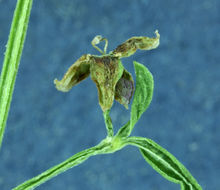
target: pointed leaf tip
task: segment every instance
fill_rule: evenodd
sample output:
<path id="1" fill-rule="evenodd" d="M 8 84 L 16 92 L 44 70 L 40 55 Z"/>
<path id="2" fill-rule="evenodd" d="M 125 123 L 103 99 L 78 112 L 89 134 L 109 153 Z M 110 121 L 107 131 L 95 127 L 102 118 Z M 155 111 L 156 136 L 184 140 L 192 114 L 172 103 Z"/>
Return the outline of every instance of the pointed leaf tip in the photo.
<path id="1" fill-rule="evenodd" d="M 143 65 L 139 63 L 134 61 L 134 64 L 136 76 L 136 88 L 132 105 L 131 112 L 131 128 L 133 128 L 135 124 L 140 118 L 141 116 L 146 110 L 149 106 L 152 100 L 154 85 L 153 77 L 149 70 Z"/>

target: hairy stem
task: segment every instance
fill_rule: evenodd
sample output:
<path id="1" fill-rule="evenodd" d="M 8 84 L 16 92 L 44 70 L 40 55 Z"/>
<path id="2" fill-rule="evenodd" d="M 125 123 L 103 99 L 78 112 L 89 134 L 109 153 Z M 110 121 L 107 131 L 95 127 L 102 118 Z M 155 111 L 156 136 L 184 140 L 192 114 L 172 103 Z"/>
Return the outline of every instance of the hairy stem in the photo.
<path id="1" fill-rule="evenodd" d="M 80 164 L 86 160 L 90 157 L 95 155 L 100 154 L 108 153 L 110 143 L 102 143 L 102 142 L 98 145 L 93 147 L 82 151 L 74 155 L 68 159 L 61 163 L 47 170 L 41 174 L 29 180 L 14 188 L 13 190 L 26 190 L 33 189 L 49 180 L 54 177 L 64 172 L 69 169 L 74 167 Z"/>
<path id="2" fill-rule="evenodd" d="M 18 0 L 17 3 L 11 27 L 9 38 L 7 44 L 7 46 L 3 65 L 1 74 L 0 83 L 0 149 L 2 142 L 5 128 L 11 101 L 14 88 L 15 81 L 17 73 L 22 52 L 29 20 L 29 18 L 32 6 L 32 0 Z"/>
<path id="3" fill-rule="evenodd" d="M 93 156 L 100 154 L 106 154 L 113 153 L 121 149 L 125 146 L 127 142 L 123 139 L 121 139 L 117 137 L 108 137 L 103 140 L 102 140 L 100 144 L 91 148 L 84 150 L 74 155 L 68 159 L 61 163 L 47 170 L 41 174 L 19 185 L 12 190 L 28 190 L 33 189 L 49 180 L 66 171 L 82 163 L 90 157 Z"/>

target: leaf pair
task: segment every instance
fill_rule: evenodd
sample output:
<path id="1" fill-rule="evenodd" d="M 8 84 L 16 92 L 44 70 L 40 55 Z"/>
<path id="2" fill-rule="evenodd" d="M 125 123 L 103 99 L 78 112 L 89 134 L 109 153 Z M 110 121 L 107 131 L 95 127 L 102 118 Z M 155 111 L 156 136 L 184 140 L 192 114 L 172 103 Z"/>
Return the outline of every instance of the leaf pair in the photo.
<path id="1" fill-rule="evenodd" d="M 148 69 L 144 65 L 134 62 L 136 77 L 136 88 L 132 105 L 131 110 L 131 117 L 130 121 L 119 130 L 118 136 L 125 137 L 126 145 L 130 144 L 138 147 L 142 155 L 147 162 L 159 173 L 164 177 L 170 181 L 176 183 L 180 184 L 182 190 L 199 190 L 203 189 L 200 186 L 187 169 L 172 155 L 166 150 L 153 141 L 149 139 L 141 137 L 128 137 L 133 129 L 135 125 L 140 118 L 143 113 L 148 107 L 152 99 L 153 93 L 154 84 L 152 75 Z"/>

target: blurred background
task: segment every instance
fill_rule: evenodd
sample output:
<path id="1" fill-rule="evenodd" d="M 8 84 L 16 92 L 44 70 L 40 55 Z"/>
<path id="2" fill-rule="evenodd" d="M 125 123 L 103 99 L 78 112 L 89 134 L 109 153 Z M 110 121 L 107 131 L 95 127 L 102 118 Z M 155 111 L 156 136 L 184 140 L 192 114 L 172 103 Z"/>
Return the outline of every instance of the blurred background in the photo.
<path id="1" fill-rule="evenodd" d="M 154 97 L 149 109 L 145 112 L 133 131 L 133 135 L 151 138 L 169 151 L 181 161 L 205 190 L 218 190 L 220 186 L 220 155 L 219 151 L 220 143 L 220 36 L 220 1 L 216 0 L 156 0 L 152 1 L 148 0 L 98 0 L 94 1 L 84 0 L 36 0 L 33 5 L 28 31 L 17 79 L 6 130 L 0 155 L 0 190 L 8 190 L 30 178 L 63 161 L 79 151 L 97 144 L 106 136 L 105 126 L 98 100 L 96 85 L 88 78 L 74 88 L 68 93 L 63 93 L 56 90 L 53 83 L 54 78 L 60 79 L 72 63 L 85 53 L 100 54 L 91 45 L 91 41 L 95 35 L 101 34 L 109 40 L 109 51 L 132 36 L 155 36 L 154 32 L 157 28 L 161 36 L 161 44 L 157 49 L 150 51 L 138 51 L 132 56 L 122 60 L 126 69 L 134 75 L 133 59 L 147 66 L 153 74 L 155 82 Z M 104 155 L 92 157 L 81 165 L 69 170 L 37 188 L 41 190 L 83 190 L 87 189 L 96 190 L 117 190 L 121 189 L 134 190 L 178 190 L 180 186 L 167 181 L 156 172 L 145 162 L 137 148 L 129 146 L 111 155 Z M 0 0 L 0 68 L 2 67 L 3 57 L 16 2 L 15 0 Z M 129 110 L 115 102 L 111 112 L 111 116 L 116 130 L 129 120 Z"/>

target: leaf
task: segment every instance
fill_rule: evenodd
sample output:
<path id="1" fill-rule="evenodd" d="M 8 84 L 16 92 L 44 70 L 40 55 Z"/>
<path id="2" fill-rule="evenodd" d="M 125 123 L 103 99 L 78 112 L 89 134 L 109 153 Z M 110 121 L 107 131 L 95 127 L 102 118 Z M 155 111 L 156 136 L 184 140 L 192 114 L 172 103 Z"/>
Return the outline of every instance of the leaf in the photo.
<path id="1" fill-rule="evenodd" d="M 147 162 L 159 173 L 164 177 L 170 181 L 181 185 L 181 190 L 202 190 L 202 188 L 201 187 L 190 173 L 176 158 L 165 149 L 163 148 L 153 141 L 149 139 L 141 137 L 131 137 L 127 139 L 127 143 L 131 145 L 137 146 L 139 148 L 142 155 Z"/>
<path id="2" fill-rule="evenodd" d="M 153 94 L 154 84 L 153 77 L 149 70 L 143 65 L 139 63 L 134 61 L 134 64 L 136 76 L 136 88 L 132 104 L 131 111 L 131 118 L 129 122 L 127 123 L 119 130 L 118 135 L 118 136 L 122 137 L 126 137 L 129 136 L 136 123 L 140 118 L 141 116 L 146 110 L 151 102 Z"/>
<path id="3" fill-rule="evenodd" d="M 135 69 L 136 75 L 136 88 L 132 105 L 131 112 L 131 122 L 130 127 L 133 128 L 136 123 L 140 118 L 143 113 L 144 112 L 145 112 L 151 102 L 153 94 L 154 83 L 152 74 L 150 72 L 145 66 L 137 62 L 134 62 Z"/>
<path id="4" fill-rule="evenodd" d="M 16 77 L 19 66 L 21 56 L 25 39 L 27 29 L 29 20 L 29 18 L 32 6 L 32 0 L 18 0 L 16 6 L 10 32 L 9 38 L 7 43 L 5 56 L 1 74 L 0 83 L 0 149 L 3 137 L 7 119 L 13 92 Z"/>

